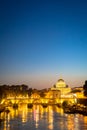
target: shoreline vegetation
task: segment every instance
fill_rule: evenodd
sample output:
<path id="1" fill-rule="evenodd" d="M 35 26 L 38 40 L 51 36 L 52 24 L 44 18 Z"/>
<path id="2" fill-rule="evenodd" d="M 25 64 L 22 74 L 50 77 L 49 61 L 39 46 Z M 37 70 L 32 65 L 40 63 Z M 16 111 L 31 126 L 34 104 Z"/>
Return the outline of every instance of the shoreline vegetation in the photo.
<path id="1" fill-rule="evenodd" d="M 68 106 L 63 106 L 64 113 L 71 114 L 81 114 L 87 116 L 87 106 L 81 105 L 82 104 L 78 104 L 76 105 L 70 105 L 72 106 L 68 105 L 70 106 L 66 105 Z"/>

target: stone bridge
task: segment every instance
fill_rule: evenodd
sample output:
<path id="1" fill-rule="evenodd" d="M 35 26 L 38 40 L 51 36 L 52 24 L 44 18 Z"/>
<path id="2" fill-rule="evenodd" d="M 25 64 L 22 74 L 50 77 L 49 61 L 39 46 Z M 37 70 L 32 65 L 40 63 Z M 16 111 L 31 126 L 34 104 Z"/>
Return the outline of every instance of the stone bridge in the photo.
<path id="1" fill-rule="evenodd" d="M 75 103 L 77 99 L 72 97 L 73 98 L 65 98 L 67 97 L 63 98 L 35 98 L 21 97 L 10 97 L 6 99 L 4 99 L 2 100 L 2 104 L 6 104 L 6 105 L 18 103 L 16 104 L 24 104 L 22 103 L 26 104 L 30 103 L 35 104 L 40 104 L 44 103 L 51 104 L 56 104 L 61 103 L 61 105 L 64 101 L 68 101 L 74 103 Z"/>

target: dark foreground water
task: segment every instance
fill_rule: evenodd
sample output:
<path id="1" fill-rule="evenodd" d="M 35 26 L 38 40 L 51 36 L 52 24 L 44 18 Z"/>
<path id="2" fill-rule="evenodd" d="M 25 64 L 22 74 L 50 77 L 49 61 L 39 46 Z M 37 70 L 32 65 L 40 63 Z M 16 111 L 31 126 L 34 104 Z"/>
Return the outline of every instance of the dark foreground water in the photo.
<path id="1" fill-rule="evenodd" d="M 26 105 L 22 105 L 16 110 L 12 108 L 10 108 L 10 112 L 9 114 L 5 113 L 0 114 L 1 118 L 4 118 L 4 120 L 0 125 L 0 130 L 87 130 L 87 116 L 85 116 L 78 114 L 71 114 L 67 115 L 69 114 L 64 114 L 62 109 L 59 108 L 55 106 L 54 107 L 52 106 L 48 106 L 47 108 L 43 108 L 43 107 L 38 105 L 34 105 L 32 109 L 28 109 Z"/>

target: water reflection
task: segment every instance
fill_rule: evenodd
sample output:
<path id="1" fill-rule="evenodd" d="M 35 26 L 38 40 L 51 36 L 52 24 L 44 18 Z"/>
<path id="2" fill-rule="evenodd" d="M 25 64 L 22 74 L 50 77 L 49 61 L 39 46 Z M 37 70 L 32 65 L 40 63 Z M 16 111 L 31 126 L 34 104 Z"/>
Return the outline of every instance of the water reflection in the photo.
<path id="1" fill-rule="evenodd" d="M 49 130 L 53 130 L 53 113 L 52 106 L 49 106 L 48 109 L 48 126 Z"/>
<path id="2" fill-rule="evenodd" d="M 35 127 L 38 128 L 38 127 L 39 123 L 38 125 L 39 119 L 39 111 L 40 113 L 39 106 L 37 105 L 35 106 L 34 107 L 33 113 L 34 115 Z"/>
<path id="3" fill-rule="evenodd" d="M 12 107 L 8 108 L 10 109 L 10 113 L 7 113 L 3 112 L 0 116 L 0 118 L 3 118 L 4 120 L 0 125 L 0 130 L 21 130 L 19 129 L 24 130 L 36 130 L 34 129 L 39 130 L 78 130 L 82 129 L 83 130 L 87 130 L 87 116 L 85 116 L 78 114 L 73 114 L 67 115 L 69 114 L 64 114 L 62 109 L 61 109 L 56 106 L 49 106 L 46 108 L 44 108 L 40 105 L 34 105 L 32 109 L 28 109 L 26 104 L 19 106 L 19 108 L 17 109 L 13 109 Z"/>

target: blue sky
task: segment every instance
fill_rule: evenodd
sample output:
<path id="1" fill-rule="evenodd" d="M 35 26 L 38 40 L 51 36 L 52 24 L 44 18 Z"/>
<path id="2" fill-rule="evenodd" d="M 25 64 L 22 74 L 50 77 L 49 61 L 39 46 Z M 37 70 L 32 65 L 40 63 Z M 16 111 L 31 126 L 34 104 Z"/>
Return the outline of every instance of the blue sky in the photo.
<path id="1" fill-rule="evenodd" d="M 80 86 L 84 84 L 84 83 L 87 78 L 87 1 L 85 0 L 28 0 L 7 0 L 0 0 L 0 57 L 0 84 L 26 84 L 33 88 L 47 88 L 52 86 L 59 78 L 63 78 L 66 82 L 66 83 L 72 87 L 76 86 Z"/>

